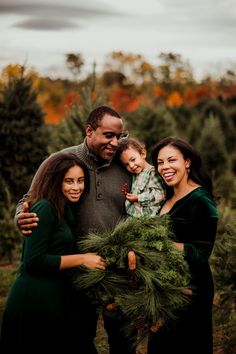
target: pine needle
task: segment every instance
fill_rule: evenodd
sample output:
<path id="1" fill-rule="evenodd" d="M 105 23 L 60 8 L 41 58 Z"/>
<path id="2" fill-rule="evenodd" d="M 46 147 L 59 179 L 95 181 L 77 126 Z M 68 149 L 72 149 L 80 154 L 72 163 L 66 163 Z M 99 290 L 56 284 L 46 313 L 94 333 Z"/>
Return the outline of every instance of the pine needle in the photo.
<path id="1" fill-rule="evenodd" d="M 138 319 L 144 319 L 143 336 L 148 330 L 151 325 L 161 318 L 165 325 L 176 319 L 176 311 L 189 304 L 190 298 L 183 294 L 182 290 L 188 288 L 190 279 L 189 269 L 183 254 L 174 246 L 173 237 L 169 224 L 168 216 L 156 217 L 149 217 L 145 216 L 138 218 L 128 218 L 121 220 L 113 230 L 98 234 L 94 233 L 89 234 L 87 238 L 77 244 L 82 252 L 96 252 L 104 258 L 107 264 L 106 271 L 91 270 L 80 267 L 75 273 L 74 280 L 75 289 L 84 290 L 99 310 L 107 311 L 107 304 L 114 302 L 119 306 L 117 310 L 109 314 L 116 316 L 122 315 L 126 317 L 129 325 L 125 331 L 130 333 L 134 331 Z M 136 255 L 136 268 L 133 272 L 128 269 L 128 253 L 132 249 Z"/>

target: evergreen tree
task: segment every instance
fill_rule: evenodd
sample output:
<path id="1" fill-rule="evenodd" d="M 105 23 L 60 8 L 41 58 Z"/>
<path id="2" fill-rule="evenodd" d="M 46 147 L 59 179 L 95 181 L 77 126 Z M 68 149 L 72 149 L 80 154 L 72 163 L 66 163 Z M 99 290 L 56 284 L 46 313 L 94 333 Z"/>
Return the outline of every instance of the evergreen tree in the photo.
<path id="1" fill-rule="evenodd" d="M 44 123 L 43 119 L 44 115 L 41 108 L 37 102 L 37 95 L 32 86 L 33 82 L 31 76 L 26 76 L 24 66 L 19 74 L 11 77 L 1 90 L 0 107 L 0 139 L 1 143 L 0 152 L 0 168 L 2 177 L 8 184 L 10 192 L 14 197 L 14 199 L 21 197 L 23 193 L 27 191 L 31 181 L 32 176 L 41 162 L 47 154 L 47 149 L 46 138 L 43 134 L 43 127 Z"/>
<path id="2" fill-rule="evenodd" d="M 81 143 L 84 139 L 86 134 L 85 129 L 85 122 L 88 116 L 92 110 L 101 105 L 103 105 L 106 100 L 104 92 L 98 84 L 96 79 L 95 64 L 94 64 L 92 73 L 87 79 L 81 86 L 79 90 L 80 105 L 73 103 L 66 113 L 64 118 L 61 123 L 57 127 L 53 126 L 52 137 L 49 147 L 50 153 L 60 150 L 67 147 L 77 145 Z"/>
<path id="3" fill-rule="evenodd" d="M 10 193 L 7 185 L 0 173 L 0 259 L 12 263 L 15 257 L 13 257 L 18 255 L 21 248 L 22 238 L 19 234 L 19 232 L 15 224 L 14 220 L 14 216 L 16 207 L 16 203 L 11 199 L 13 199 Z"/>
<path id="4" fill-rule="evenodd" d="M 134 136 L 142 141 L 146 146 L 148 150 L 161 139 L 169 135 L 176 135 L 177 130 L 176 125 L 175 118 L 167 108 L 162 107 L 154 111 L 148 107 L 142 106 L 134 112 L 126 114 L 126 121 L 127 129 L 132 133 L 130 134 Z"/>
<path id="5" fill-rule="evenodd" d="M 196 145 L 201 153 L 204 162 L 209 172 L 213 178 L 217 178 L 221 176 L 227 169 L 229 167 L 227 151 L 225 145 L 225 140 L 224 135 L 219 122 L 218 118 L 211 115 L 205 122 L 200 136 L 198 141 Z"/>
<path id="6" fill-rule="evenodd" d="M 188 141 L 195 146 L 199 139 L 200 134 L 201 135 L 203 124 L 204 126 L 204 122 L 200 116 L 198 112 L 193 112 L 191 119 L 190 118 L 188 125 L 182 130 L 184 130 Z"/>
<path id="7" fill-rule="evenodd" d="M 235 176 L 230 170 L 226 170 L 216 180 L 214 184 L 214 188 L 215 192 L 218 197 L 223 198 L 224 201 L 233 208 L 236 208 L 236 181 Z"/>
<path id="8" fill-rule="evenodd" d="M 235 139 L 236 131 L 233 121 L 227 112 L 223 103 L 223 102 L 218 99 L 213 99 L 215 100 L 210 100 L 206 102 L 202 109 L 202 113 L 203 117 L 206 117 L 213 116 L 219 120 L 220 126 L 224 134 L 225 138 L 225 145 L 227 149 L 228 152 L 232 151 L 235 147 L 236 145 Z"/>
<path id="9" fill-rule="evenodd" d="M 214 322 L 215 333 L 221 333 L 220 339 L 220 343 L 216 343 L 216 345 L 220 345 L 223 349 L 223 353 L 236 353 L 236 330 L 235 332 L 236 320 L 235 304 L 236 294 L 236 285 L 235 281 L 236 275 L 236 232 L 235 211 L 225 206 L 222 202 L 219 206 L 219 221 L 216 241 L 210 262 L 213 272 L 215 287 L 215 296 L 213 316 Z M 217 341 L 217 335 L 215 340 Z"/>
<path id="10" fill-rule="evenodd" d="M 80 144 L 84 140 L 85 132 L 83 124 L 85 117 L 83 113 L 83 110 L 78 108 L 77 104 L 72 104 L 66 115 L 62 121 L 58 125 L 54 126 L 49 126 L 48 129 L 50 130 L 52 138 L 50 142 L 48 148 L 50 153 L 58 151 L 68 147 Z"/>
<path id="11" fill-rule="evenodd" d="M 188 133 L 186 132 L 188 131 L 191 120 L 193 114 L 192 110 L 189 105 L 184 104 L 180 105 L 182 106 L 172 107 L 171 111 L 175 118 L 176 123 L 179 134 L 177 135 L 182 135 L 184 131 L 184 134 Z M 188 139 L 188 136 L 186 135 L 186 139 Z"/>

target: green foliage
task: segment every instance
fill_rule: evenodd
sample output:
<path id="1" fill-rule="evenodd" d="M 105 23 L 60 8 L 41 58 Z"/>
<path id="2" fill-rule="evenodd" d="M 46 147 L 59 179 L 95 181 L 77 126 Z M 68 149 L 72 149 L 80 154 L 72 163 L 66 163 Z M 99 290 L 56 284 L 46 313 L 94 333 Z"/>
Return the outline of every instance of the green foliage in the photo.
<path id="1" fill-rule="evenodd" d="M 126 114 L 126 122 L 127 128 L 130 132 L 130 134 L 135 136 L 143 142 L 144 142 L 148 151 L 155 144 L 161 139 L 169 135 L 174 135 L 176 131 L 176 123 L 172 114 L 167 108 L 161 107 L 155 110 L 155 111 L 142 105 L 139 109 L 132 113 Z"/>
<path id="2" fill-rule="evenodd" d="M 216 292 L 216 296 L 214 306 L 214 323 L 215 327 L 220 329 L 223 333 L 221 341 L 226 353 L 235 352 L 236 334 L 235 330 L 236 320 L 235 306 L 236 292 L 236 285 L 235 281 L 236 277 L 236 222 L 235 213 L 229 208 L 222 203 L 219 208 L 219 223 L 216 241 L 211 260 L 211 265 L 214 277 Z"/>
<path id="3" fill-rule="evenodd" d="M 188 124 L 186 124 L 182 131 L 183 131 L 185 135 L 185 139 L 186 139 L 194 146 L 196 146 L 202 131 L 203 123 L 203 121 L 197 112 L 192 112 L 192 114 Z"/>
<path id="4" fill-rule="evenodd" d="M 1 286 L 0 291 L 0 329 L 1 327 L 2 317 L 5 305 L 7 295 L 11 285 L 13 282 L 16 276 L 17 271 L 16 267 L 7 267 L 3 266 L 5 267 L 0 267 L 0 282 Z"/>
<path id="5" fill-rule="evenodd" d="M 219 122 L 218 117 L 211 116 L 205 120 L 203 128 L 200 136 L 196 146 L 201 153 L 202 158 L 209 172 L 212 176 L 214 178 L 221 176 L 223 170 L 225 171 L 229 166 L 229 161 L 227 151 L 225 145 L 225 140 L 224 135 Z"/>
<path id="6" fill-rule="evenodd" d="M 7 295 L 10 287 L 14 280 L 16 276 L 17 272 L 17 267 L 3 266 L 5 267 L 0 267 L 0 276 L 1 292 L 2 296 L 3 294 Z"/>
<path id="7" fill-rule="evenodd" d="M 150 325 L 161 318 L 167 323 L 175 318 L 174 311 L 187 304 L 188 300 L 182 291 L 188 287 L 190 278 L 188 267 L 182 252 L 178 251 L 171 240 L 172 235 L 170 231 L 168 217 L 141 217 L 139 218 L 128 218 L 120 221 L 114 229 L 100 234 L 92 233 L 84 240 L 78 243 L 79 249 L 83 252 L 96 252 L 104 258 L 108 267 L 103 271 L 99 270 L 79 269 L 74 273 L 74 285 L 76 289 L 85 289 L 92 302 L 102 309 L 106 309 L 107 304 L 114 302 L 119 305 L 119 309 L 110 315 L 119 316 L 120 311 L 126 316 L 130 323 L 130 329 L 134 328 L 137 319 L 141 317 L 145 319 L 146 324 Z M 137 261 L 136 270 L 128 270 L 128 253 L 131 249 L 135 252 Z"/>
<path id="8" fill-rule="evenodd" d="M 233 102 L 233 99 L 231 104 L 229 103 L 227 107 L 227 115 L 229 119 L 232 123 L 235 129 L 236 129 L 236 103 L 235 96 L 234 99 L 235 102 Z"/>
<path id="9" fill-rule="evenodd" d="M 184 104 L 182 105 L 177 107 L 173 107 L 171 110 L 172 115 L 173 114 L 176 124 L 175 133 L 172 135 L 176 135 L 181 136 L 187 138 L 188 136 L 188 132 L 190 128 L 190 124 L 193 119 L 193 109 L 188 106 Z"/>
<path id="10" fill-rule="evenodd" d="M 224 103 L 218 99 L 213 99 L 215 100 L 208 100 L 205 104 L 202 109 L 202 114 L 205 119 L 212 116 L 218 120 L 219 122 L 220 127 L 226 138 L 224 143 L 227 151 L 231 152 L 230 151 L 235 148 L 236 144 L 235 138 L 236 134 L 236 131 L 234 123 L 232 119 L 228 116 L 226 108 Z"/>
<path id="11" fill-rule="evenodd" d="M 13 203 L 12 198 L 7 185 L 3 179 L 0 175 L 0 206 L 0 258 L 11 264 L 18 253 L 19 255 L 22 239 L 16 226 L 14 222 L 14 217 L 16 205 Z"/>
<path id="12" fill-rule="evenodd" d="M 17 199 L 21 196 L 23 191 L 27 191 L 32 175 L 47 153 L 46 145 L 46 138 L 42 132 L 44 114 L 37 102 L 36 92 L 32 88 L 32 80 L 30 76 L 25 75 L 23 67 L 21 74 L 10 78 L 8 82 L 3 88 L 1 92 L 0 107 L 0 139 L 1 143 L 0 152 L 0 168 L 2 176 L 6 180 L 13 195 Z"/>
<path id="13" fill-rule="evenodd" d="M 235 175 L 229 170 L 225 170 L 225 172 L 221 174 L 218 178 L 214 180 L 214 191 L 215 195 L 233 208 L 236 209 L 236 182 Z"/>
<path id="14" fill-rule="evenodd" d="M 231 164 L 231 169 L 235 176 L 236 174 L 236 152 L 234 152 L 236 151 L 232 152 L 231 157 L 231 162 L 230 160 Z"/>

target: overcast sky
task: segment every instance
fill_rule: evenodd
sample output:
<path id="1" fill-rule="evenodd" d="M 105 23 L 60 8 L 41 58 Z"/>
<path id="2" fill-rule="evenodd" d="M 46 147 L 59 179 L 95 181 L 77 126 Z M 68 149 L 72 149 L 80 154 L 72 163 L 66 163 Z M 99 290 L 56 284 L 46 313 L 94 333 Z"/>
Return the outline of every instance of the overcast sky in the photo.
<path id="1" fill-rule="evenodd" d="M 180 54 L 184 60 L 189 61 L 197 78 L 208 73 L 216 73 L 229 68 L 236 68 L 236 0 L 230 0 L 92 0 L 0 0 L 0 70 L 9 64 L 25 64 L 36 69 L 41 75 L 49 75 L 56 77 L 70 75 L 65 63 L 65 53 L 81 53 L 86 63 L 86 67 L 92 67 L 92 63 L 96 61 L 98 68 L 102 66 L 106 55 L 113 51 L 141 54 L 154 65 L 159 63 L 158 55 L 162 52 L 171 52 Z"/>

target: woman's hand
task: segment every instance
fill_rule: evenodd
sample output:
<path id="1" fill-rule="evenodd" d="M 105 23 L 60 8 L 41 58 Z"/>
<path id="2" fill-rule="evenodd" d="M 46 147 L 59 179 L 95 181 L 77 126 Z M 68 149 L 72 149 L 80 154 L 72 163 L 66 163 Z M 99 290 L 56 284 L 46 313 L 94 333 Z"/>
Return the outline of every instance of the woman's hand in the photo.
<path id="1" fill-rule="evenodd" d="M 106 266 L 107 266 L 103 258 L 95 253 L 84 253 L 86 254 L 81 254 L 82 258 L 81 265 L 82 265 L 88 268 L 93 269 L 98 269 L 105 270 Z"/>
<path id="2" fill-rule="evenodd" d="M 180 243 L 174 242 L 174 244 L 178 250 L 182 251 L 183 253 L 184 249 L 184 243 Z"/>

